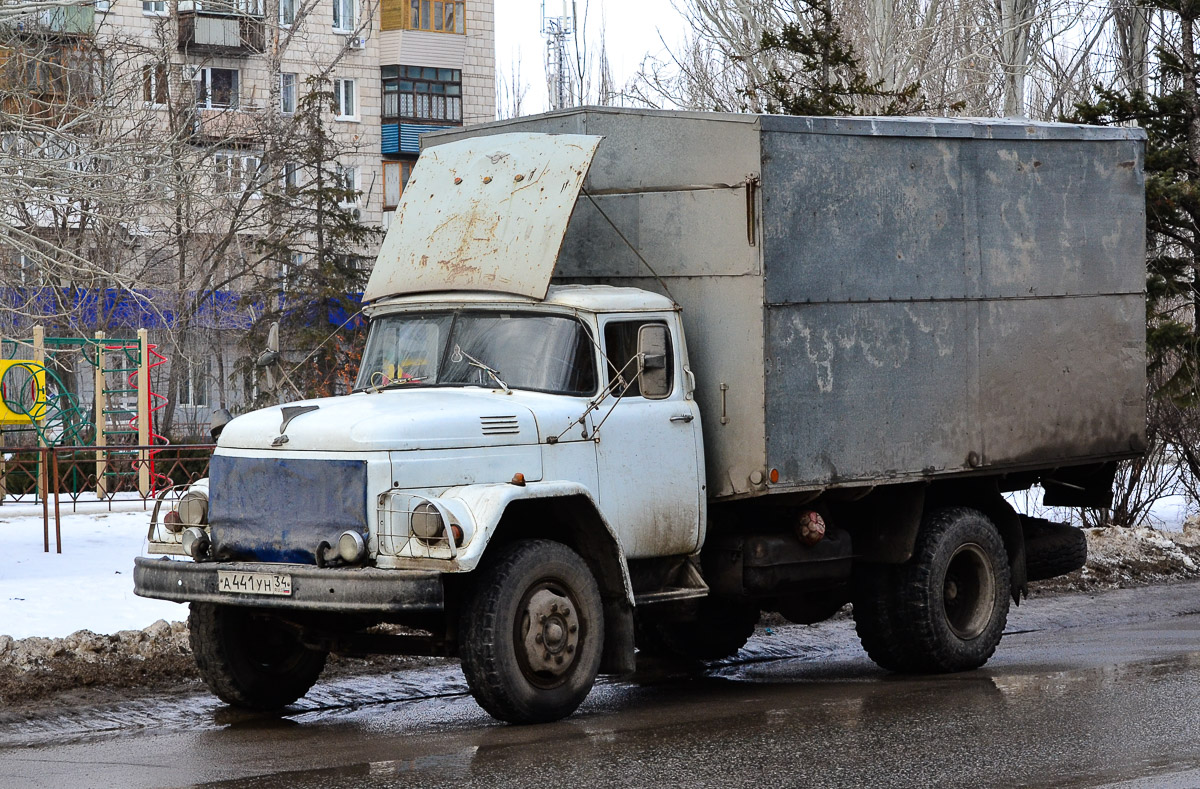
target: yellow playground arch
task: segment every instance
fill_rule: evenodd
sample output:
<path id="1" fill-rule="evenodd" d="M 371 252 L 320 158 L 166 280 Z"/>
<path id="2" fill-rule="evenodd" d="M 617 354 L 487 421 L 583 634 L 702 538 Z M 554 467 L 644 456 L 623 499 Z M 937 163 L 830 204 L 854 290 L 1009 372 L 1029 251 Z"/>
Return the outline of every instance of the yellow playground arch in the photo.
<path id="1" fill-rule="evenodd" d="M 0 360 L 0 425 L 29 425 L 44 417 L 46 413 L 47 395 L 45 366 L 34 360 Z"/>

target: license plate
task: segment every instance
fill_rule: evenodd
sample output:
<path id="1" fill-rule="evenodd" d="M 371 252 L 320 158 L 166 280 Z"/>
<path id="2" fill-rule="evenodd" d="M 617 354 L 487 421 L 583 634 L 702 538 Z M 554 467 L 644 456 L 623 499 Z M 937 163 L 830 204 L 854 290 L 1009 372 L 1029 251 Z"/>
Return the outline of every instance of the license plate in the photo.
<path id="1" fill-rule="evenodd" d="M 228 593 L 290 596 L 292 592 L 291 576 L 287 574 L 280 574 L 224 571 L 218 570 L 218 591 Z"/>

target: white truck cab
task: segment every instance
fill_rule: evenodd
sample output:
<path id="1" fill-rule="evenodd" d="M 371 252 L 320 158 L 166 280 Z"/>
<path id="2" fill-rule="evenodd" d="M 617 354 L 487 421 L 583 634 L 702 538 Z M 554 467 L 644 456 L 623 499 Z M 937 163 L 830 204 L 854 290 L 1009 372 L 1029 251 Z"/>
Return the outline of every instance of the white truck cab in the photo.
<path id="1" fill-rule="evenodd" d="M 417 625 L 446 611 L 447 599 L 473 593 L 450 574 L 473 574 L 509 542 L 512 556 L 541 572 L 544 550 L 566 569 L 538 591 L 500 600 L 532 640 L 517 647 L 520 680 L 550 699 L 516 702 L 483 694 L 488 710 L 505 719 L 532 720 L 565 715 L 587 694 L 599 666 L 605 640 L 604 609 L 609 611 L 610 662 L 620 671 L 631 666 L 633 589 L 629 561 L 672 559 L 676 576 L 703 544 L 706 503 L 700 421 L 678 307 L 666 297 L 639 289 L 598 285 L 548 286 L 558 245 L 541 245 L 519 256 L 526 279 L 503 286 L 523 293 L 475 290 L 509 270 L 504 251 L 548 230 L 561 236 L 598 138 L 526 136 L 508 142 L 507 157 L 495 162 L 471 145 L 422 159 L 406 192 L 459 188 L 467 179 L 482 193 L 496 180 L 518 185 L 498 203 L 489 196 L 469 196 L 449 222 L 445 205 L 429 199 L 406 207 L 407 242 L 397 233 L 390 234 L 366 293 L 370 330 L 353 394 L 267 408 L 238 417 L 223 427 L 207 479 L 186 494 L 173 519 L 151 529 L 151 552 L 186 556 L 193 561 L 137 560 L 137 593 L 192 603 L 193 640 L 201 672 L 225 701 L 266 707 L 290 702 L 316 680 L 316 659 L 363 623 L 350 613 Z M 245 627 L 286 630 L 265 612 L 283 612 L 306 639 L 299 672 L 260 666 L 244 675 L 233 669 Z M 428 238 L 450 238 L 457 261 L 479 256 L 497 269 L 457 263 L 450 279 L 428 277 Z M 674 597 L 701 597 L 708 591 L 693 568 Z M 425 644 L 431 651 L 454 649 L 456 622 Z M 484 208 L 505 219 L 480 231 Z M 530 194 L 534 203 L 509 216 L 517 200 Z M 473 622 L 494 616 L 494 605 L 484 607 Z M 472 683 L 490 681 L 481 664 Z M 554 201 L 540 197 L 555 186 Z"/>

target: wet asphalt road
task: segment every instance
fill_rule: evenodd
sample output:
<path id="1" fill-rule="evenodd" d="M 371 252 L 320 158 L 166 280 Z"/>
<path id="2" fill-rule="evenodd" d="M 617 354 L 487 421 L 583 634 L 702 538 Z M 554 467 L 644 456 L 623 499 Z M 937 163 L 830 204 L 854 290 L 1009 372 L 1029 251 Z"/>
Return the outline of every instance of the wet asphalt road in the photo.
<path id="1" fill-rule="evenodd" d="M 255 716 L 232 711 L 206 696 L 145 700 L 56 712 L 22 723 L 0 721 L 0 787 L 140 787 L 208 785 L 239 788 L 465 786 L 558 787 L 620 786 L 1009 787 L 1200 787 L 1200 584 L 1192 584 L 1028 601 L 1011 614 L 1009 631 L 991 663 L 982 671 L 946 677 L 893 677 L 875 668 L 858 648 L 850 621 L 833 621 L 814 628 L 787 625 L 756 637 L 738 659 L 692 675 L 650 670 L 631 680 L 600 682 L 579 713 L 560 723 L 526 728 L 495 724 L 465 694 L 461 674 L 448 665 L 324 684 L 284 716 Z"/>

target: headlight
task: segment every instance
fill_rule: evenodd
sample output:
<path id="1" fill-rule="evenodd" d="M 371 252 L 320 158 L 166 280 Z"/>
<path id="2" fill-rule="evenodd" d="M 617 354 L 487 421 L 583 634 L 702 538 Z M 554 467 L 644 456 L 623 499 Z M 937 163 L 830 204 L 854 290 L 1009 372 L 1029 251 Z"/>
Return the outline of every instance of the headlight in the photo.
<path id="1" fill-rule="evenodd" d="M 204 526 L 208 523 L 207 514 L 208 502 L 206 490 L 192 489 L 185 493 L 181 498 L 176 508 L 181 526 Z"/>
<path id="2" fill-rule="evenodd" d="M 418 538 L 425 541 L 432 541 L 441 537 L 444 532 L 445 525 L 441 515 L 436 508 L 430 502 L 422 502 L 415 507 L 411 515 L 410 524 L 412 533 Z"/>

